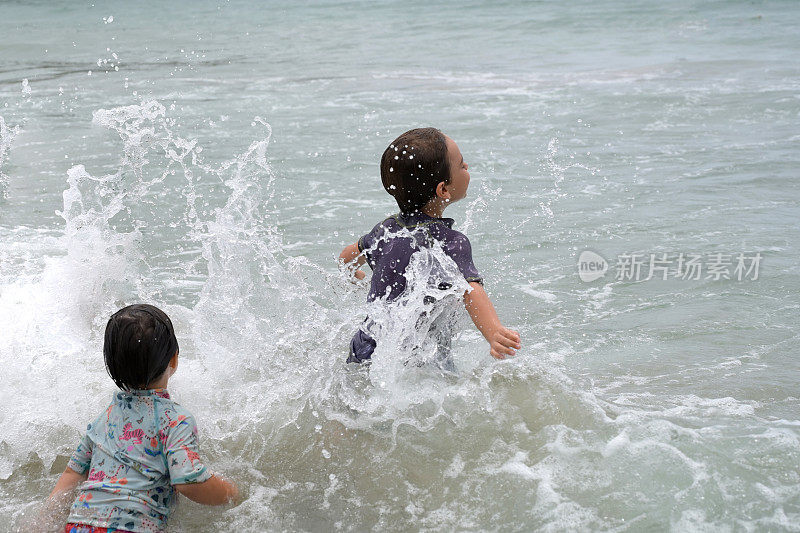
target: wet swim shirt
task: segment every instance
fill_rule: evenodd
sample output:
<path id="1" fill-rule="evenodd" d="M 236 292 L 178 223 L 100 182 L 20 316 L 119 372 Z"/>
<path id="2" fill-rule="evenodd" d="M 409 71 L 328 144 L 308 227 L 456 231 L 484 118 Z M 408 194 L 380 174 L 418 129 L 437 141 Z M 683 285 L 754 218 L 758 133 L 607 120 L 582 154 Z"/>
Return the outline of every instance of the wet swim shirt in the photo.
<path id="1" fill-rule="evenodd" d="M 199 458 L 196 422 L 189 412 L 171 400 L 165 388 L 116 392 L 108 408 L 91 423 L 68 464 L 69 468 L 81 474 L 88 474 L 88 479 L 79 486 L 79 493 L 71 509 L 68 522 L 139 532 L 159 532 L 165 530 L 167 518 L 175 505 L 177 495 L 173 485 L 206 481 L 211 475 Z"/>
<path id="2" fill-rule="evenodd" d="M 370 232 L 360 238 L 357 245 L 359 252 L 364 252 L 367 262 L 373 271 L 367 302 L 381 299 L 390 302 L 398 298 L 405 290 L 407 282 L 405 273 L 414 252 L 432 246 L 435 240 L 454 262 L 466 281 L 484 283 L 473 261 L 470 241 L 464 234 L 451 228 L 455 220 L 451 218 L 435 218 L 421 212 L 394 214 L 376 225 Z M 349 362 L 361 362 L 370 358 L 376 344 L 373 338 L 362 328 L 354 336 L 351 342 Z"/>

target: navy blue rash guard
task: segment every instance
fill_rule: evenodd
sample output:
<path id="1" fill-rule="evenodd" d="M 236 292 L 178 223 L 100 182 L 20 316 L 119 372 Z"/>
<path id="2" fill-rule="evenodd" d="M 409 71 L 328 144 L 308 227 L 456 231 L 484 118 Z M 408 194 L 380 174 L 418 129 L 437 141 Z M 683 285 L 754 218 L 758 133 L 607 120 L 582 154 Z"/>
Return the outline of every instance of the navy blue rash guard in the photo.
<path id="1" fill-rule="evenodd" d="M 413 253 L 423 247 L 430 247 L 434 241 L 438 242 L 446 254 L 453 260 L 466 281 L 483 283 L 483 279 L 473 263 L 471 245 L 467 237 L 462 233 L 451 228 L 455 220 L 451 218 L 435 218 L 421 212 L 394 214 L 376 225 L 370 232 L 360 238 L 357 245 L 359 252 L 364 252 L 367 262 L 373 271 L 369 293 L 367 299 L 368 303 L 379 298 L 389 302 L 398 298 L 406 288 L 405 272 Z M 370 359 L 377 343 L 362 327 L 353 336 L 350 345 L 350 352 L 347 362 L 363 362 Z M 404 228 L 413 233 L 397 234 Z M 425 231 L 414 231 L 421 228 Z"/>

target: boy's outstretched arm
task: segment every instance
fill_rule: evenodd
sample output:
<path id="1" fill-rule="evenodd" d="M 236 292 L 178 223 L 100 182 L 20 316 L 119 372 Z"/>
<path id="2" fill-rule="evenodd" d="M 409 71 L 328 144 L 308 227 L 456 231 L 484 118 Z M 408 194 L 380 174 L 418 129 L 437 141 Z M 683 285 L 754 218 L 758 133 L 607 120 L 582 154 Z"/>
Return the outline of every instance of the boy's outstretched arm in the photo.
<path id="1" fill-rule="evenodd" d="M 497 359 L 504 359 L 508 356 L 516 355 L 514 349 L 520 349 L 520 335 L 516 331 L 506 328 L 501 324 L 493 305 L 481 284 L 477 282 L 470 282 L 472 290 L 464 293 L 465 307 L 477 329 L 481 332 L 490 345 L 490 354 Z"/>
<path id="2" fill-rule="evenodd" d="M 175 489 L 180 493 L 195 502 L 205 505 L 222 505 L 231 502 L 237 502 L 239 497 L 239 492 L 236 485 L 213 474 L 212 477 L 201 483 L 194 483 L 178 484 L 174 485 Z"/>
<path id="3" fill-rule="evenodd" d="M 340 268 L 346 267 L 349 271 L 353 273 L 358 280 L 363 279 L 366 274 L 358 268 L 366 262 L 366 256 L 358 250 L 358 244 L 354 243 L 344 248 L 339 257 Z"/>

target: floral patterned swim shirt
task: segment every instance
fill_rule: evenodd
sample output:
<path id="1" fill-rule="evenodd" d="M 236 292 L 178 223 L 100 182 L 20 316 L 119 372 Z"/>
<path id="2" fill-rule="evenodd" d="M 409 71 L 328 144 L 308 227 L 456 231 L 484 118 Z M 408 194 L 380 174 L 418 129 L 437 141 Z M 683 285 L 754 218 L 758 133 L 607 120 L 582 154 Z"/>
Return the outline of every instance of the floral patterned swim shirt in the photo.
<path id="1" fill-rule="evenodd" d="M 88 479 L 79 486 L 79 493 L 73 505 L 68 519 L 70 523 L 140 532 L 159 532 L 165 530 L 167 520 L 176 503 L 177 495 L 173 485 L 206 481 L 212 476 L 199 458 L 197 428 L 193 415 L 173 401 L 165 389 L 150 389 L 116 392 L 108 408 L 90 424 L 67 466 L 80 474 L 88 474 Z"/>

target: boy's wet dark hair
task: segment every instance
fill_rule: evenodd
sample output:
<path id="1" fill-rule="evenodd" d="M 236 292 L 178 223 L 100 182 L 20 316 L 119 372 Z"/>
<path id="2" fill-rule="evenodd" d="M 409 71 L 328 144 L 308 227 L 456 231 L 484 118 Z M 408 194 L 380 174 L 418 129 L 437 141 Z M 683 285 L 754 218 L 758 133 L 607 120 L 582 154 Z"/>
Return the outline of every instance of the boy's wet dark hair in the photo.
<path id="1" fill-rule="evenodd" d="M 383 154 L 380 166 L 382 183 L 387 192 L 395 198 L 402 213 L 420 211 L 436 194 L 436 187 L 441 182 L 450 183 L 450 166 L 447 151 L 446 136 L 436 128 L 429 127 L 409 130 L 393 141 Z"/>
<path id="2" fill-rule="evenodd" d="M 118 387 L 123 390 L 143 389 L 164 373 L 172 357 L 178 352 L 178 344 L 171 321 L 165 313 L 152 305 L 144 304 L 134 304 L 121 309 L 112 315 L 106 326 L 104 344 L 104 357 L 107 371 Z"/>

